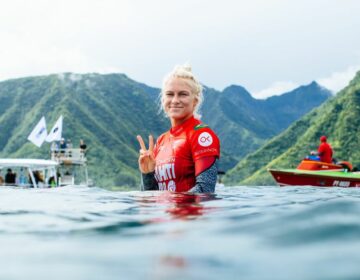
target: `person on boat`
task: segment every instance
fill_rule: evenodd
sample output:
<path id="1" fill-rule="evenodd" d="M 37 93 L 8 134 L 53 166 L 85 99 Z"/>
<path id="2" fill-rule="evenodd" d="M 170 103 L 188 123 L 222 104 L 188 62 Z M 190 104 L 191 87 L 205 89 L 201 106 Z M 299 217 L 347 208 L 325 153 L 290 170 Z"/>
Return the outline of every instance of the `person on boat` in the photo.
<path id="1" fill-rule="evenodd" d="M 31 187 L 34 187 L 34 184 L 35 182 L 38 187 L 41 185 L 42 186 L 44 182 L 44 180 L 43 176 L 40 172 L 39 170 L 35 170 L 31 173 L 33 173 L 33 177 L 35 181 L 34 183 L 30 173 L 29 171 L 28 178 L 29 178 L 28 180 Z"/>
<path id="2" fill-rule="evenodd" d="M 52 188 L 50 187 L 56 187 L 56 181 L 54 176 L 51 176 L 48 180 L 48 187 Z"/>
<path id="3" fill-rule="evenodd" d="M 80 138 L 80 145 L 79 146 L 82 151 L 85 151 L 87 147 L 87 146 L 82 138 L 81 140 Z"/>
<path id="4" fill-rule="evenodd" d="M 3 185 L 4 183 L 4 179 L 1 175 L 0 173 L 0 185 Z"/>
<path id="5" fill-rule="evenodd" d="M 80 139 L 80 146 L 79 144 L 80 150 L 84 157 L 86 154 L 86 152 L 87 146 L 83 139 Z"/>
<path id="6" fill-rule="evenodd" d="M 332 163 L 333 161 L 332 155 L 333 157 L 333 151 L 331 146 L 328 142 L 327 144 L 327 137 L 325 136 L 321 136 L 320 139 L 320 144 L 317 152 L 313 152 L 310 154 L 315 155 L 319 156 L 318 157 L 321 162 Z"/>
<path id="7" fill-rule="evenodd" d="M 44 183 L 44 179 L 42 174 L 41 174 L 39 170 L 35 170 L 33 173 L 35 180 L 35 181 L 37 184 L 41 183 L 39 182 Z"/>
<path id="8" fill-rule="evenodd" d="M 7 168 L 7 172 L 5 176 L 5 184 L 7 184 L 14 185 L 16 181 L 16 173 L 14 173 L 11 171 L 13 170 L 9 168 L 8 170 Z"/>
<path id="9" fill-rule="evenodd" d="M 60 146 L 61 154 L 65 154 L 66 148 L 67 150 L 67 144 L 64 138 L 61 138 L 60 142 Z"/>
<path id="10" fill-rule="evenodd" d="M 67 154 L 68 157 L 72 157 L 72 149 L 73 147 L 71 139 L 68 139 L 66 144 Z"/>
<path id="11" fill-rule="evenodd" d="M 27 180 L 25 175 L 24 172 L 23 168 L 20 169 L 19 179 L 18 183 L 21 185 L 25 185 L 27 184 Z"/>
<path id="12" fill-rule="evenodd" d="M 167 190 L 177 192 L 210 193 L 214 192 L 217 178 L 217 164 L 220 154 L 220 142 L 216 134 L 206 125 L 201 122 L 198 111 L 203 99 L 202 94 L 202 86 L 194 76 L 190 66 L 176 66 L 174 70 L 165 77 L 160 95 L 161 105 L 162 109 L 170 120 L 171 125 L 171 129 L 163 134 L 158 138 L 155 147 L 153 137 L 149 135 L 149 148 L 147 149 L 141 135 L 136 136 L 141 146 L 138 162 L 140 170 L 142 174 L 142 186 L 144 190 Z"/>

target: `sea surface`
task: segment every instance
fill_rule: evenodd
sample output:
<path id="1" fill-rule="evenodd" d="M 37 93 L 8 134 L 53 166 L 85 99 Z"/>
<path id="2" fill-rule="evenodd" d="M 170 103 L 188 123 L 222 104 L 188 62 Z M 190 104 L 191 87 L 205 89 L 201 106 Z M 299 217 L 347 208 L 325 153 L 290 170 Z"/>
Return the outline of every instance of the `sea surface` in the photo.
<path id="1" fill-rule="evenodd" d="M 120 192 L 105 190 L 101 188 L 67 187 L 52 189 L 22 189 L 0 188 L 0 279 L 155 279 L 336 279 L 360 279 L 360 189 L 303 187 L 282 187 L 270 186 L 254 187 L 219 187 L 215 195 L 188 195 L 163 192 Z"/>

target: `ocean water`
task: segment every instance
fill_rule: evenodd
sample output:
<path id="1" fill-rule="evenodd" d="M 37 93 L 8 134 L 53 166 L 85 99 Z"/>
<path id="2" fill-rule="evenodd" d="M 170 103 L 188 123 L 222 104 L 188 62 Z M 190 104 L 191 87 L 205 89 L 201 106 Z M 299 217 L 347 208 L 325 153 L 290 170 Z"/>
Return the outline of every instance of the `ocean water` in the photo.
<path id="1" fill-rule="evenodd" d="M 0 188 L 0 279 L 216 279 L 360 279 L 360 189 L 301 187 L 239 187 L 218 187 L 216 195 L 185 195 L 162 192 L 115 192 L 99 188 L 69 187 L 53 189 L 20 189 Z"/>

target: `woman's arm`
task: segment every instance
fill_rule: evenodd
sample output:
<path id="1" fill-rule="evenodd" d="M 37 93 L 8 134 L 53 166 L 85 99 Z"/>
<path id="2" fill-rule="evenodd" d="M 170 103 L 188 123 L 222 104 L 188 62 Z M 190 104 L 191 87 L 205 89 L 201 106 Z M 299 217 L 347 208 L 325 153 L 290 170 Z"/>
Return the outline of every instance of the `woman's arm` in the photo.
<path id="1" fill-rule="evenodd" d="M 214 156 L 212 157 L 208 157 L 202 158 L 195 162 L 196 178 L 196 182 L 195 186 L 188 192 L 197 193 L 211 193 L 215 192 L 215 188 L 217 180 L 217 174 L 218 170 L 217 165 L 218 159 Z"/>
<path id="2" fill-rule="evenodd" d="M 154 176 L 155 172 L 151 172 L 151 173 L 144 174 L 143 172 L 141 175 L 141 189 L 142 191 L 153 190 L 159 190 L 159 188 L 156 180 Z"/>

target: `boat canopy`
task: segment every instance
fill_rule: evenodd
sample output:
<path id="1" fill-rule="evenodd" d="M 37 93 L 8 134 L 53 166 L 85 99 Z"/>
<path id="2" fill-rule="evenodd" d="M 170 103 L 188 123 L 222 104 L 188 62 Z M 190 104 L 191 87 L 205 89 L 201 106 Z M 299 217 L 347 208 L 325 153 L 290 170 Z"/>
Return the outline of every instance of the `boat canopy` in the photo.
<path id="1" fill-rule="evenodd" d="M 36 169 L 37 168 L 41 168 L 54 167 L 58 165 L 58 162 L 52 160 L 36 159 L 0 159 L 0 169 L 6 167 L 21 167 L 32 168 Z"/>
<path id="2" fill-rule="evenodd" d="M 31 187 L 35 188 L 42 187 L 54 187 L 58 186 L 58 180 L 56 171 L 56 167 L 59 165 L 56 161 L 40 159 L 27 159 L 23 158 L 19 159 L 9 158 L 4 159 L 0 159 L 0 169 L 7 169 L 8 173 L 7 172 L 5 176 L 5 180 L 0 174 L 1 179 L 0 182 L 1 185 L 10 186 Z M 24 168 L 28 172 L 24 174 Z M 12 168 L 15 172 L 11 171 Z"/>

